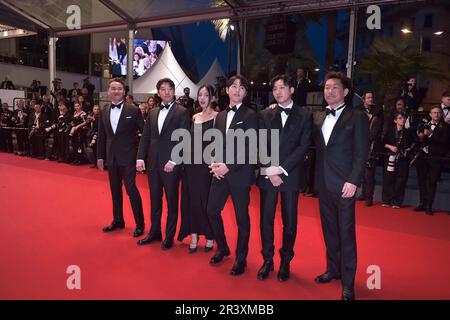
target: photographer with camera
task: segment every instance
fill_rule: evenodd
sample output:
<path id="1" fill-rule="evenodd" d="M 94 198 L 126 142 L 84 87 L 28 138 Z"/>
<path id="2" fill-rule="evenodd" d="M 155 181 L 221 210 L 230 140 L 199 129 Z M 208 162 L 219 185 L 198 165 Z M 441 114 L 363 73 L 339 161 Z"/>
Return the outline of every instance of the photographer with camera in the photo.
<path id="1" fill-rule="evenodd" d="M 388 152 L 385 161 L 383 176 L 382 203 L 382 207 L 390 207 L 397 209 L 401 207 L 404 197 L 405 190 L 409 172 L 410 152 L 414 145 L 414 135 L 412 130 L 405 128 L 406 115 L 398 112 L 394 117 L 394 126 L 391 126 L 383 140 L 384 147 Z"/>
<path id="2" fill-rule="evenodd" d="M 187 109 L 188 109 L 190 117 L 191 117 L 191 119 L 195 112 L 194 107 L 194 98 L 193 100 L 190 96 L 190 89 L 187 87 L 185 87 L 184 90 L 184 96 L 179 97 L 178 101 L 176 102 L 181 105 Z"/>
<path id="3" fill-rule="evenodd" d="M 67 162 L 68 158 L 69 150 L 69 132 L 71 128 L 70 122 L 71 118 L 67 108 L 64 104 L 60 104 L 59 109 L 59 113 L 57 118 L 50 127 L 44 129 L 49 133 L 53 133 L 53 143 L 54 155 L 55 159 L 59 162 Z"/>
<path id="4" fill-rule="evenodd" d="M 372 90 L 366 90 L 362 96 L 363 104 L 358 108 L 366 114 L 369 120 L 369 152 L 362 183 L 362 192 L 358 199 L 359 200 L 365 200 L 365 205 L 368 207 L 372 206 L 375 183 L 375 171 L 379 158 L 379 154 L 382 146 L 381 142 L 382 138 L 383 122 L 382 110 L 374 104 L 375 95 Z"/>
<path id="5" fill-rule="evenodd" d="M 17 141 L 17 148 L 16 155 L 23 156 L 27 154 L 29 148 L 28 145 L 28 136 L 27 132 L 24 128 L 28 128 L 28 120 L 29 116 L 25 109 L 25 100 L 20 99 L 16 103 L 16 108 L 14 111 L 12 120 L 13 120 L 15 128 L 15 132 Z"/>
<path id="6" fill-rule="evenodd" d="M 442 168 L 443 159 L 448 149 L 448 126 L 443 120 L 441 106 L 433 106 L 429 114 L 431 118 L 430 122 L 423 125 L 419 125 L 417 129 L 417 135 L 421 143 L 421 149 L 416 157 L 411 161 L 416 165 L 418 178 L 420 194 L 420 203 L 413 211 L 424 211 L 428 215 L 433 215 L 432 206 L 435 194 L 437 184 Z"/>
<path id="7" fill-rule="evenodd" d="M 47 117 L 45 113 L 42 112 L 42 101 L 38 100 L 36 101 L 32 100 L 31 105 L 34 105 L 34 113 L 31 115 L 29 123 L 29 133 L 28 137 L 30 142 L 31 156 L 37 158 L 41 160 L 45 159 L 45 148 L 46 128 L 51 125 L 50 121 Z"/>
<path id="8" fill-rule="evenodd" d="M 81 164 L 85 161 L 84 154 L 84 140 L 86 132 L 85 127 L 87 124 L 87 114 L 83 111 L 81 105 L 75 102 L 74 107 L 75 110 L 71 120 L 71 128 L 69 134 L 70 139 L 72 148 L 72 155 L 71 153 L 72 164 L 77 165 Z"/>
<path id="9" fill-rule="evenodd" d="M 86 139 L 86 155 L 88 159 L 91 164 L 91 168 L 97 168 L 97 161 L 96 152 L 98 132 L 98 124 L 100 113 L 100 109 L 99 105 L 93 105 L 92 113 L 88 115 L 86 120 L 87 124 L 86 126 L 87 130 Z"/>
<path id="10" fill-rule="evenodd" d="M 12 131 L 11 127 L 13 126 L 13 112 L 9 110 L 8 103 L 4 102 L 0 111 L 0 150 L 10 153 L 13 153 L 13 146 Z"/>

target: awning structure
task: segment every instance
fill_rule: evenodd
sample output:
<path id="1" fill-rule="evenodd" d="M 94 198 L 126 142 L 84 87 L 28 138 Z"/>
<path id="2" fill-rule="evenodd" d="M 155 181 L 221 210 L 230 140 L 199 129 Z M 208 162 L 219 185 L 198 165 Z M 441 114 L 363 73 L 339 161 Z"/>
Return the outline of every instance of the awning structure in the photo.
<path id="1" fill-rule="evenodd" d="M 342 9 L 348 9 L 376 4 L 381 5 L 424 1 L 421 0 L 283 0 L 144 0 L 6 0 L 0 0 L 0 22 L 20 28 L 33 31 L 37 28 L 42 28 L 54 33 L 57 37 L 128 29 L 130 25 L 133 30 L 149 27 L 157 27 L 224 18 L 238 19 L 263 17 L 278 14 L 288 14 L 310 12 L 319 12 Z M 80 10 L 81 29 L 70 30 L 66 23 L 71 11 L 68 12 L 68 8 L 73 5 L 78 6 Z"/>
<path id="2" fill-rule="evenodd" d="M 128 70 L 132 69 L 132 54 L 134 32 L 139 29 L 184 24 L 201 21 L 222 19 L 227 18 L 241 22 L 248 18 L 259 18 L 276 15 L 305 13 L 310 12 L 323 12 L 342 9 L 350 9 L 350 20 L 348 65 L 353 66 L 356 12 L 358 8 L 373 5 L 404 4 L 414 2 L 423 2 L 427 0 L 0 0 L 0 23 L 22 29 L 33 31 L 42 29 L 49 33 L 49 77 L 50 81 L 55 78 L 56 62 L 56 42 L 58 37 L 122 30 L 128 30 Z M 131 92 L 133 92 L 132 83 L 132 75 L 128 72 L 127 81 Z M 75 14 L 80 27 L 74 28 L 71 18 Z M 352 66 L 346 70 L 348 77 L 352 75 Z M 238 54 L 241 58 L 240 43 L 238 49 Z M 240 63 L 238 63 L 238 73 L 240 69 Z"/>

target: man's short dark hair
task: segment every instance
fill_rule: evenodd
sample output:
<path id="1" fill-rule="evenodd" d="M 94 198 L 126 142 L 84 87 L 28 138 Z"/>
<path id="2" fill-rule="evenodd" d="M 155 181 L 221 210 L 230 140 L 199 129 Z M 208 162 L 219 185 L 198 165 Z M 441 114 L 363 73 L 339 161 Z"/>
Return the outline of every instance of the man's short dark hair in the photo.
<path id="1" fill-rule="evenodd" d="M 175 90 L 175 83 L 169 78 L 163 78 L 159 80 L 156 85 L 157 90 L 159 91 L 162 84 L 165 83 L 169 84 L 170 87 Z"/>
<path id="2" fill-rule="evenodd" d="M 325 84 L 328 80 L 332 79 L 336 79 L 340 80 L 341 84 L 342 84 L 344 89 L 351 89 L 351 82 L 350 78 L 349 78 L 342 73 L 340 72 L 336 72 L 332 71 L 327 73 L 325 79 Z"/>
<path id="3" fill-rule="evenodd" d="M 375 98 L 375 94 L 373 90 L 365 90 L 362 96 L 363 99 L 365 99 L 366 95 L 370 93 L 371 93 L 373 98 Z"/>
<path id="4" fill-rule="evenodd" d="M 447 90 L 443 92 L 442 97 L 442 98 L 446 97 L 450 97 L 450 90 Z"/>
<path id="5" fill-rule="evenodd" d="M 277 76 L 273 77 L 270 83 L 271 89 L 273 90 L 275 83 L 276 82 L 280 80 L 284 82 L 283 83 L 291 88 L 295 88 L 295 84 L 293 78 L 285 74 L 281 74 L 279 75 L 275 75 Z"/>
<path id="6" fill-rule="evenodd" d="M 114 78 L 113 78 L 108 81 L 108 88 L 113 82 L 117 82 L 120 83 L 123 87 L 125 90 L 126 85 L 123 79 L 118 77 Z"/>
<path id="7" fill-rule="evenodd" d="M 129 94 L 126 96 L 130 99 L 134 100 L 134 99 L 133 95 Z"/>
<path id="8" fill-rule="evenodd" d="M 404 98 L 400 97 L 395 100 L 395 104 L 396 104 L 400 101 L 402 101 L 405 106 L 406 106 L 406 102 Z"/>
<path id="9" fill-rule="evenodd" d="M 226 85 L 228 89 L 236 80 L 240 80 L 241 86 L 243 86 L 248 92 L 249 86 L 248 80 L 243 76 L 241 75 L 234 75 L 228 79 Z"/>

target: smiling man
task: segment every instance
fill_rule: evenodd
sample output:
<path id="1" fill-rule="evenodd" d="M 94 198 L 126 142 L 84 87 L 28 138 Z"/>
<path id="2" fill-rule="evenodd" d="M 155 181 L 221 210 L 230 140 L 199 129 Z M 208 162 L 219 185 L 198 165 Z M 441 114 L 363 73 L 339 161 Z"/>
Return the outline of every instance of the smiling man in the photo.
<path id="1" fill-rule="evenodd" d="M 133 236 L 138 238 L 144 231 L 144 221 L 141 196 L 136 186 L 135 179 L 136 173 L 135 166 L 137 146 L 136 137 L 136 130 L 143 130 L 144 122 L 137 107 L 128 104 L 124 102 L 125 92 L 125 83 L 119 78 L 109 80 L 108 95 L 111 100 L 111 104 L 102 109 L 99 119 L 98 137 L 97 146 L 97 166 L 100 170 L 104 170 L 105 162 L 107 165 L 111 192 L 113 203 L 113 222 L 102 230 L 105 232 L 109 232 L 119 229 L 123 229 L 125 225 L 123 214 L 122 182 L 125 184 L 126 191 L 129 197 L 135 220 L 136 226 Z"/>
<path id="2" fill-rule="evenodd" d="M 249 194 L 251 185 L 255 179 L 255 166 L 249 162 L 250 151 L 256 154 L 256 150 L 251 151 L 248 143 L 239 150 L 233 149 L 232 160 L 217 160 L 209 166 L 214 177 L 211 184 L 207 208 L 207 213 L 218 248 L 216 253 L 209 262 L 214 265 L 220 263 L 224 257 L 230 255 L 230 250 L 227 243 L 221 214 L 228 197 L 230 194 L 234 206 L 238 230 L 238 236 L 236 252 L 236 259 L 230 274 L 236 276 L 245 272 L 250 230 L 250 221 L 248 208 L 250 199 Z M 233 130 L 253 131 L 256 135 L 257 125 L 257 115 L 255 111 L 243 104 L 248 88 L 248 82 L 243 76 L 237 75 L 228 79 L 226 91 L 230 100 L 229 106 L 217 115 L 214 127 L 220 131 L 224 141 L 230 136 Z M 239 154 L 245 154 L 245 163 L 238 163 Z M 224 150 L 223 155 L 227 154 L 231 150 Z"/>
<path id="3" fill-rule="evenodd" d="M 316 171 L 316 178 L 319 195 L 319 204 L 322 227 L 327 251 L 327 269 L 325 273 L 315 278 L 316 283 L 327 283 L 335 279 L 342 279 L 343 290 L 341 298 L 346 301 L 355 299 L 354 284 L 357 264 L 355 218 L 355 192 L 361 181 L 368 155 L 368 117 L 361 111 L 348 106 L 345 101 L 348 96 L 351 84 L 350 79 L 338 72 L 330 72 L 326 77 L 324 92 L 324 98 L 328 104 L 325 111 L 314 113 L 314 137 L 317 150 Z"/>
<path id="4" fill-rule="evenodd" d="M 146 245 L 156 241 L 162 241 L 161 223 L 163 191 L 165 192 L 167 207 L 167 219 L 165 233 L 165 239 L 162 244 L 162 249 L 166 250 L 172 247 L 178 219 L 179 185 L 181 170 L 181 163 L 175 163 L 171 158 L 172 149 L 177 145 L 177 141 L 172 141 L 171 137 L 173 132 L 178 129 L 189 129 L 189 115 L 187 109 L 176 103 L 175 94 L 175 84 L 170 78 L 163 78 L 158 81 L 156 86 L 159 95 L 162 101 L 159 106 L 154 108 L 149 111 L 139 146 L 136 165 L 136 169 L 141 172 L 147 168 L 148 170 L 148 183 L 150 188 L 151 210 L 151 228 L 149 233 L 145 238 L 138 241 L 138 245 Z"/>

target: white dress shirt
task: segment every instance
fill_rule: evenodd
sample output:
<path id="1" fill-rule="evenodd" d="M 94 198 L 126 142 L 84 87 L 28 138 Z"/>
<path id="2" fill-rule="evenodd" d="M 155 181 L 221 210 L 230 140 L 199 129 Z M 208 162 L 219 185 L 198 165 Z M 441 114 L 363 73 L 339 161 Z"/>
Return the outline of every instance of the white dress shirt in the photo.
<path id="1" fill-rule="evenodd" d="M 443 111 L 443 115 L 444 119 L 448 117 L 450 117 L 450 110 L 445 108 L 447 107 L 443 104 L 441 104 L 441 107 Z"/>
<path id="2" fill-rule="evenodd" d="M 281 112 L 280 114 L 282 122 L 282 127 L 284 128 L 285 125 L 288 118 L 288 116 L 285 112 Z M 283 106 L 279 104 L 277 105 L 280 107 L 284 109 L 290 109 L 292 110 L 293 105 L 293 101 L 291 101 L 287 106 Z"/>
<path id="3" fill-rule="evenodd" d="M 345 108 L 345 106 L 343 109 L 337 110 L 335 115 L 330 114 L 326 116 L 322 126 L 322 133 L 324 138 L 325 144 L 326 145 L 327 145 L 334 127 L 340 116 Z M 340 104 L 336 109 L 337 109 L 345 104 Z M 330 108 L 329 105 L 327 108 L 331 109 Z"/>
<path id="4" fill-rule="evenodd" d="M 163 127 L 164 123 L 164 122 L 170 110 L 175 102 L 175 100 L 170 103 L 169 104 L 169 108 L 161 108 L 158 115 L 158 131 L 160 134 Z"/>
<path id="5" fill-rule="evenodd" d="M 121 107 L 119 108 L 111 108 L 110 111 L 110 121 L 113 132 L 115 135 L 117 128 L 118 124 L 123 107 L 124 102 L 123 100 L 116 105 L 121 105 Z"/>
<path id="6" fill-rule="evenodd" d="M 232 121 L 235 114 L 235 112 L 233 111 L 228 111 L 227 114 L 226 128 L 226 132 L 227 132 L 230 126 Z M 242 104 L 242 103 L 236 105 L 236 109 L 238 110 Z"/>

